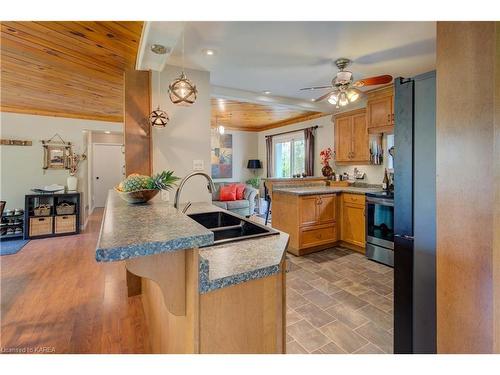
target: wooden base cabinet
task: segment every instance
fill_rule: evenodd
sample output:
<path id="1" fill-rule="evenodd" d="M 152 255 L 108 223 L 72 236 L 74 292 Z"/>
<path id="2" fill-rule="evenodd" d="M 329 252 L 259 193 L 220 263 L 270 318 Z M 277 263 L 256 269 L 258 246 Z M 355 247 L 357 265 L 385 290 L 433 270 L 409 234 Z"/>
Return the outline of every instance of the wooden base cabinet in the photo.
<path id="1" fill-rule="evenodd" d="M 297 256 L 303 255 L 332 245 L 338 240 L 337 231 L 337 224 L 338 196 L 335 194 L 313 195 L 303 196 L 275 192 L 273 195 L 273 213 L 272 224 L 274 228 L 284 231 L 290 235 L 288 251 Z"/>
<path id="2" fill-rule="evenodd" d="M 346 243 L 356 246 L 354 249 L 360 251 L 364 250 L 365 244 L 365 200 L 365 195 L 342 193 L 342 203 L 341 212 L 342 216 L 341 229 L 341 240 Z"/>

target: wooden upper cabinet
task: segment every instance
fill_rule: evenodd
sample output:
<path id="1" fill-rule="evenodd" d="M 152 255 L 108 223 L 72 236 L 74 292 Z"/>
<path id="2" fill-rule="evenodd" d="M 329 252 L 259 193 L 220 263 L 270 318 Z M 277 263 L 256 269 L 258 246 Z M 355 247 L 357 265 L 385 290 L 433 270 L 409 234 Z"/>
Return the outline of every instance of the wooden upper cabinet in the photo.
<path id="1" fill-rule="evenodd" d="M 335 117 L 335 130 L 334 134 L 335 140 L 335 152 L 336 150 L 335 161 L 338 163 L 349 163 L 354 162 L 363 164 L 368 163 L 370 159 L 369 150 L 369 139 L 366 120 L 366 109 L 361 109 L 354 111 L 343 113 Z"/>
<path id="2" fill-rule="evenodd" d="M 356 161 L 370 161 L 369 143 L 369 139 L 366 120 L 366 115 L 364 114 L 360 114 L 352 116 L 352 130 L 353 134 L 352 139 L 352 158 Z"/>
<path id="3" fill-rule="evenodd" d="M 343 162 L 350 161 L 352 142 L 352 124 L 350 115 L 336 119 L 335 124 L 335 138 L 336 162 Z"/>
<path id="4" fill-rule="evenodd" d="M 368 98 L 367 103 L 367 125 L 369 133 L 389 133 L 393 131 L 394 121 L 394 104 L 393 85 L 386 88 L 367 93 Z"/>

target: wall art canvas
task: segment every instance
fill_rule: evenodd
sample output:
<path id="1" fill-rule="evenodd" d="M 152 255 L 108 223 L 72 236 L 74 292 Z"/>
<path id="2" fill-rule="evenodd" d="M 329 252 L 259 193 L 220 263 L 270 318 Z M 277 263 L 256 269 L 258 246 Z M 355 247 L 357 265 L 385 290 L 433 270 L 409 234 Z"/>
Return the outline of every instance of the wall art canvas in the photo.
<path id="1" fill-rule="evenodd" d="M 233 155 L 232 138 L 232 134 L 219 134 L 214 132 L 211 137 L 211 174 L 213 179 L 232 178 Z"/>

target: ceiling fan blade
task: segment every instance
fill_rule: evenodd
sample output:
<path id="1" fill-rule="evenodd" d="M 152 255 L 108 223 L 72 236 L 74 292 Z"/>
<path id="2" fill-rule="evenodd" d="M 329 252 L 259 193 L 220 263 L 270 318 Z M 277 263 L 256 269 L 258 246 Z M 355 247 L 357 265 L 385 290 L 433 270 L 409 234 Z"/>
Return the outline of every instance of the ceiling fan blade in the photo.
<path id="1" fill-rule="evenodd" d="M 333 93 L 336 91 L 329 91 L 329 92 L 323 95 L 318 98 L 315 99 L 314 102 L 318 102 L 323 100 L 327 98 Z"/>
<path id="2" fill-rule="evenodd" d="M 332 88 L 333 86 L 331 85 L 327 85 L 329 86 L 320 86 L 312 87 L 302 88 L 298 91 L 306 91 L 304 90 L 310 91 L 320 89 Z"/>
<path id="3" fill-rule="evenodd" d="M 392 81 L 393 77 L 390 75 L 382 75 L 380 76 L 365 78 L 357 81 L 352 84 L 353 87 L 360 87 L 374 85 L 384 84 L 389 83 Z"/>

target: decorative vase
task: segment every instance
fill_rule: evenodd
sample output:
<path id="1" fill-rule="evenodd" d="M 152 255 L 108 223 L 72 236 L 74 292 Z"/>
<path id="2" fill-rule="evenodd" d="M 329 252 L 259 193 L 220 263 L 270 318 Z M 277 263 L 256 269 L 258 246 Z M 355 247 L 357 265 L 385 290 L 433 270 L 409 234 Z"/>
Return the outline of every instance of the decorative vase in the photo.
<path id="1" fill-rule="evenodd" d="M 71 175 L 67 177 L 67 190 L 70 191 L 75 191 L 77 190 L 78 180 L 76 176 Z"/>
<path id="2" fill-rule="evenodd" d="M 322 171 L 323 176 L 329 178 L 333 175 L 333 170 L 329 164 L 327 164 L 323 166 Z"/>

